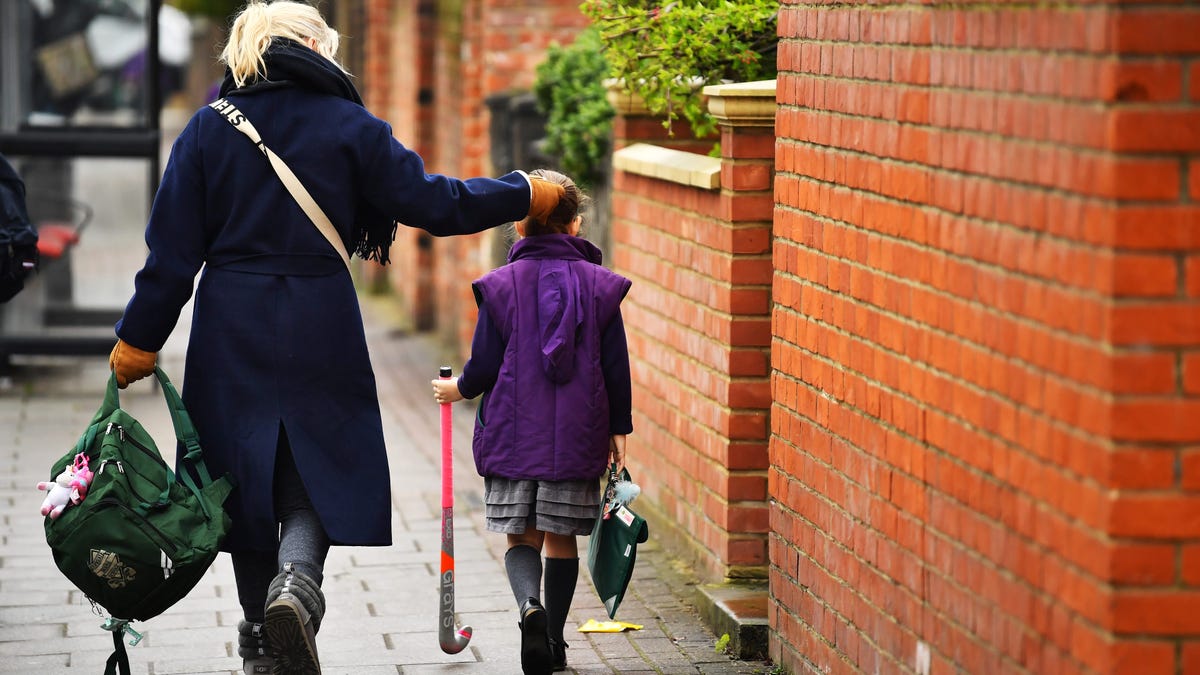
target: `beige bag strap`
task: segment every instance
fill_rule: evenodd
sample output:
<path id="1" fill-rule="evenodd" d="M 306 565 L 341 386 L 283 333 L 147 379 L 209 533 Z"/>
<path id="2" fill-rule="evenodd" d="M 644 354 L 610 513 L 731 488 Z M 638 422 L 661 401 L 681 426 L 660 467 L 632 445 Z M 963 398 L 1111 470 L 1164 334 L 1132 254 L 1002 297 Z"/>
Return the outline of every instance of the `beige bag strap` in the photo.
<path id="1" fill-rule="evenodd" d="M 224 98 L 219 98 L 208 105 L 221 114 L 230 124 L 250 138 L 269 160 L 282 182 L 305 213 L 321 233 L 335 249 L 348 269 L 350 269 L 350 257 L 340 236 L 331 222 L 300 181 L 280 157 L 266 147 L 256 129 L 236 106 Z"/>

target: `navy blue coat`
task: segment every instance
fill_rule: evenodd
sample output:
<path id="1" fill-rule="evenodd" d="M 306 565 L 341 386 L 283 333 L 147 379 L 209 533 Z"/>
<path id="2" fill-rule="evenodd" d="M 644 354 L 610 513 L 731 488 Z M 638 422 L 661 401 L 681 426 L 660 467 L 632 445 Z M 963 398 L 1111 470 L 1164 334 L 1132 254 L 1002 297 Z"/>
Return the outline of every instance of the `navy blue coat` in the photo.
<path id="1" fill-rule="evenodd" d="M 140 350 L 160 351 L 192 293 L 196 274 L 204 267 L 196 290 L 182 395 L 197 428 L 210 472 L 231 474 L 238 486 L 226 505 L 235 525 L 224 544 L 225 551 L 275 550 L 278 532 L 272 506 L 272 476 L 279 433 L 284 429 L 301 478 L 334 545 L 386 545 L 391 543 L 389 475 L 375 382 L 353 283 L 341 260 L 288 193 L 262 153 L 218 113 L 206 107 L 196 112 L 175 142 L 145 231 L 149 254 L 116 334 Z M 459 180 L 425 173 L 421 158 L 392 138 L 390 127 L 355 102 L 293 85 L 230 93 L 228 97 L 251 120 L 266 144 L 291 167 L 338 229 L 351 252 L 355 247 L 355 221 L 379 213 L 439 236 L 473 233 L 527 216 L 530 200 L 528 179 L 515 172 L 496 179 Z"/>

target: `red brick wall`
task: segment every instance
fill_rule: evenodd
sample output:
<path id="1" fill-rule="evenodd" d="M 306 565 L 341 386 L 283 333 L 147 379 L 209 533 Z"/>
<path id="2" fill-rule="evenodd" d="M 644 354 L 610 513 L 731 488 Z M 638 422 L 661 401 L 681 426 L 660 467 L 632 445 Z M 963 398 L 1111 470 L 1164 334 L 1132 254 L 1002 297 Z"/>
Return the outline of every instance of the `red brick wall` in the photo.
<path id="1" fill-rule="evenodd" d="M 1200 184 L 1196 179 L 1200 154 L 1200 10 L 1194 3 L 1127 7 L 1100 4 L 919 6 L 883 2 L 848 6 L 783 4 L 780 25 L 771 434 L 771 656 L 794 672 L 820 672 L 1141 673 L 1200 672 L 1200 526 Z"/>
<path id="2" fill-rule="evenodd" d="M 657 517 L 653 518 L 656 539 L 670 542 L 670 550 L 691 560 L 706 580 L 766 576 L 768 518 L 766 483 L 769 394 L 771 169 L 774 149 L 774 133 L 770 128 L 722 134 L 722 187 L 713 191 L 615 170 L 612 199 L 613 268 L 634 282 L 622 307 L 629 343 L 633 381 L 634 432 L 628 450 L 629 463 Z M 617 128 L 661 138 L 663 126 L 620 117 Z M 620 147 L 640 139 L 618 136 Z"/>
<path id="3" fill-rule="evenodd" d="M 387 79 L 378 86 L 369 87 L 368 107 L 392 124 L 394 136 L 403 144 L 419 153 L 429 163 L 434 157 L 432 114 L 427 92 L 432 89 L 435 19 L 432 0 L 403 0 L 391 3 L 371 17 L 372 43 L 385 61 L 379 68 L 387 72 Z M 388 282 L 410 325 L 418 329 L 428 329 L 432 324 L 432 263 L 423 242 L 429 235 L 412 228 L 400 227 L 391 253 L 392 261 L 386 271 Z M 374 99 L 378 95 L 378 106 Z"/>
<path id="4" fill-rule="evenodd" d="M 491 166 L 486 97 L 501 91 L 529 89 L 533 85 L 536 65 L 545 57 L 548 42 L 570 42 L 586 21 L 574 2 L 563 0 L 520 2 L 505 0 L 410 1 L 394 10 L 405 15 L 404 28 L 388 38 L 395 41 L 400 34 L 410 47 L 399 47 L 391 70 L 402 71 L 390 96 L 404 96 L 396 105 L 399 118 L 412 127 L 413 139 L 400 136 L 401 141 L 424 155 L 428 171 L 465 178 L 496 174 Z M 469 282 L 493 267 L 491 233 L 461 238 L 433 240 L 429 256 L 419 248 L 420 233 L 402 231 L 395 249 L 403 249 L 390 276 L 401 302 L 413 316 L 416 327 L 425 328 L 431 318 L 458 360 L 466 359 L 475 320 L 475 305 Z"/>

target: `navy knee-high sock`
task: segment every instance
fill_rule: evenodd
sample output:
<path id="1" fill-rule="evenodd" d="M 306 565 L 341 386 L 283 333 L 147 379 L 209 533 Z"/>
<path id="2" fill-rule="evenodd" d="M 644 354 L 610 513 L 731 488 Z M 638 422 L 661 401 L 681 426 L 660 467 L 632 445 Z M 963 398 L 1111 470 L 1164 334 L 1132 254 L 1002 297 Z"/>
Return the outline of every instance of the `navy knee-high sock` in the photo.
<path id="1" fill-rule="evenodd" d="M 544 603 L 548 618 L 548 634 L 551 640 L 560 643 L 564 642 L 564 630 L 576 587 L 579 570 L 579 558 L 553 558 L 547 557 L 545 561 L 544 576 Z"/>

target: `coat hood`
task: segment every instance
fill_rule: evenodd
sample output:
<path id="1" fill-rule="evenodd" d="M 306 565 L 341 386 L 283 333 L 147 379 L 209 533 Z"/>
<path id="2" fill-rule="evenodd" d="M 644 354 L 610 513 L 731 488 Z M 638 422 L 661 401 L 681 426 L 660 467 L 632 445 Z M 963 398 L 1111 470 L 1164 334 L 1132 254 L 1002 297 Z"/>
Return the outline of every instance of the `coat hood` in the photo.
<path id="1" fill-rule="evenodd" d="M 513 245 L 508 258 L 510 263 L 538 260 L 538 272 L 533 296 L 537 298 L 538 335 L 543 371 L 552 382 L 559 384 L 569 382 L 575 373 L 575 352 L 584 319 L 582 314 L 581 283 L 570 265 L 574 261 L 586 261 L 599 264 L 602 257 L 600 250 L 592 243 L 582 238 L 563 234 L 550 234 L 523 238 Z"/>

